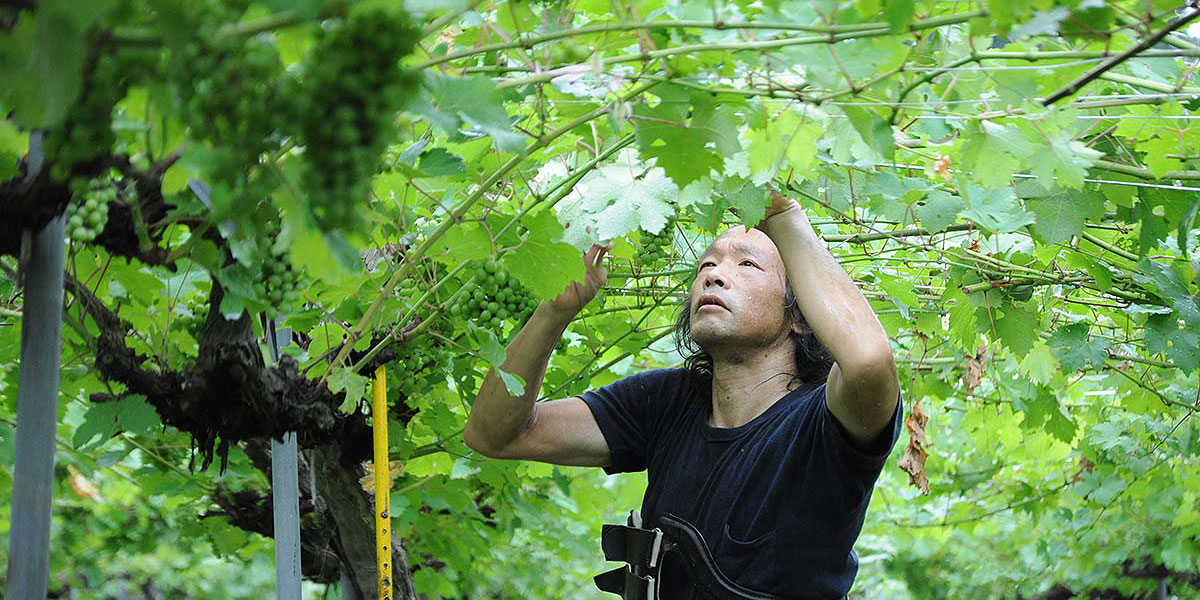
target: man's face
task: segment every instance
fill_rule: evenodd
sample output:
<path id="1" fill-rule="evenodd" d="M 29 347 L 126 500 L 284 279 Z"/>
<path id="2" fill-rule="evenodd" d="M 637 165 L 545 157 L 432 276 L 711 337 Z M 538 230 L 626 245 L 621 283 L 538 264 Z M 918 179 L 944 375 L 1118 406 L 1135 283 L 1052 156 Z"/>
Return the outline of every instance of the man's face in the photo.
<path id="1" fill-rule="evenodd" d="M 784 310 L 785 288 L 785 269 L 776 247 L 767 235 L 756 229 L 735 228 L 721 234 L 698 261 L 698 269 L 690 291 L 690 321 L 692 338 L 710 354 L 723 354 L 769 346 L 785 336 L 788 329 Z"/>

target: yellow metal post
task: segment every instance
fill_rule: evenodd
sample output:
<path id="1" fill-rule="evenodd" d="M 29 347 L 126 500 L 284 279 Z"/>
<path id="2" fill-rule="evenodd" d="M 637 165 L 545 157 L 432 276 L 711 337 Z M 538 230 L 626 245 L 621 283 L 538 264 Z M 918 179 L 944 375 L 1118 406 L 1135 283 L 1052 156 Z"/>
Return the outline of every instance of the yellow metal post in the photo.
<path id="1" fill-rule="evenodd" d="M 392 600 L 391 566 L 390 505 L 390 490 L 391 486 L 388 450 L 386 377 L 383 365 L 376 368 L 373 390 L 373 425 L 375 493 L 375 514 L 377 538 L 378 596 L 380 600 Z"/>

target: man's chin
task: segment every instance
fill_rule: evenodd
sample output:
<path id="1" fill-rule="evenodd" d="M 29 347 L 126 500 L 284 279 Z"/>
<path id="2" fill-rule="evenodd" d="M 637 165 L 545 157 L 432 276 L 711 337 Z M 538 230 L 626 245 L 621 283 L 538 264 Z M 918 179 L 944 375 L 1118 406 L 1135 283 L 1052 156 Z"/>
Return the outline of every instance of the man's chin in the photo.
<path id="1" fill-rule="evenodd" d="M 694 324 L 690 332 L 692 340 L 706 352 L 710 353 L 714 347 L 719 347 L 735 340 L 735 332 L 722 327 L 715 327 L 708 324 L 703 324 L 698 327 Z"/>

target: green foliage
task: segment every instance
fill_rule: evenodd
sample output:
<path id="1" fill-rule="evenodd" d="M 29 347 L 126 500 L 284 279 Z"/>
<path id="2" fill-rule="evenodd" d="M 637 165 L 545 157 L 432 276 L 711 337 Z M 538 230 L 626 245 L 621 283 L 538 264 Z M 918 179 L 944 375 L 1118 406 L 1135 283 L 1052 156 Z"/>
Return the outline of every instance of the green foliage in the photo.
<path id="1" fill-rule="evenodd" d="M 1200 147 L 1195 127 L 1194 42 L 1178 34 L 1115 67 L 1051 108 L 1037 102 L 1167 23 L 1178 2 L 991 2 L 975 5 L 915 0 L 707 4 L 684 0 L 607 3 L 407 3 L 415 18 L 385 3 L 142 2 L 115 1 L 79 5 L 44 1 L 0 16 L 0 189 L 15 189 L 32 132 L 42 130 L 51 174 L 75 192 L 67 205 L 70 273 L 131 325 L 126 341 L 151 371 L 194 365 L 207 315 L 277 314 L 297 338 L 285 351 L 307 376 L 345 394 L 348 413 L 370 393 L 361 356 L 387 349 L 393 424 L 392 458 L 405 466 L 393 489 L 393 524 L 408 550 L 418 591 L 448 597 L 600 598 L 589 577 L 605 568 L 594 543 L 601 525 L 639 503 L 644 477 L 607 479 L 598 471 L 479 459 L 461 441 L 474 392 L 534 307 L 584 275 L 579 255 L 593 243 L 613 242 L 607 285 L 556 345 L 539 399 L 568 397 L 644 368 L 677 365 L 667 338 L 691 263 L 717 232 L 762 218 L 768 185 L 797 200 L 871 302 L 893 342 L 906 397 L 927 411 L 929 495 L 920 495 L 891 459 L 882 476 L 858 548 L 862 563 L 855 594 L 897 598 L 1029 598 L 1060 584 L 1079 596 L 1150 593 L 1164 568 L 1173 593 L 1184 599 L 1200 566 L 1200 432 L 1194 416 L 1200 375 L 1200 307 L 1196 186 Z M 53 565 L 69 579 L 53 585 L 114 597 L 114 589 L 81 582 L 154 580 L 197 597 L 262 597 L 270 591 L 270 543 L 210 513 L 216 489 L 263 490 L 266 478 L 235 448 L 226 473 L 188 472 L 191 442 L 124 386 L 96 374 L 94 320 L 67 298 L 59 461 L 97 485 L 102 501 L 75 495 L 71 471 L 59 468 Z M 14 399 L 22 301 L 6 260 L 0 283 L 0 389 Z M 211 208 L 193 196 L 191 178 L 212 188 Z M 0 465 L 11 465 L 11 432 L 0 434 Z M 160 264 L 126 256 L 158 246 Z M 511 392 L 532 384 L 500 372 Z M 11 399 L 0 412 L 10 427 L 16 412 Z M 215 284 L 225 292 L 220 306 L 208 305 Z"/>

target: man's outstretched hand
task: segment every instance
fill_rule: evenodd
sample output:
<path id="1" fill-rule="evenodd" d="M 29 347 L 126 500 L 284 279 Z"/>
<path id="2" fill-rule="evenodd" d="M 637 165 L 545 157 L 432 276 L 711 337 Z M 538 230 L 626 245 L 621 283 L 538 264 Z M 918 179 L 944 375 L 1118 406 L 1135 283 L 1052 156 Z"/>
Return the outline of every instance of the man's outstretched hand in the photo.
<path id="1" fill-rule="evenodd" d="M 583 260 L 585 267 L 585 277 L 583 282 L 573 281 L 554 299 L 548 302 L 549 306 L 557 312 L 572 317 L 583 309 L 596 295 L 607 279 L 607 270 L 602 263 L 603 255 L 613 248 L 611 244 L 603 245 L 594 244 L 583 256 Z"/>

